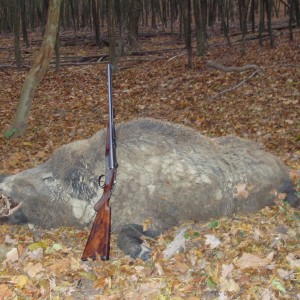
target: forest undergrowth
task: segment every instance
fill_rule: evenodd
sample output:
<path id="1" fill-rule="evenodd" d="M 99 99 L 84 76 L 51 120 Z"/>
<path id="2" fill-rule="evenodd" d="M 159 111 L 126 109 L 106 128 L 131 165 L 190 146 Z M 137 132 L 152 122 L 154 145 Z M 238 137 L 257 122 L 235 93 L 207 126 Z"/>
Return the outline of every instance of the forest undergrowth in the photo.
<path id="1" fill-rule="evenodd" d="M 72 228 L 62 228 L 50 231 L 38 229 L 38 236 L 24 226 L 0 225 L 0 299 L 238 299 L 300 299 L 299 211 L 282 202 L 283 195 L 279 195 L 274 207 L 266 208 L 251 216 L 236 216 L 211 221 L 206 224 L 191 223 L 181 224 L 187 228 L 185 250 L 169 259 L 162 258 L 162 252 L 175 236 L 178 228 L 174 228 L 155 240 L 146 240 L 153 250 L 151 262 L 135 261 L 125 256 L 117 248 L 113 233 L 111 260 L 84 263 L 79 260 L 89 231 Z M 213 137 L 231 134 L 256 141 L 272 153 L 279 156 L 290 167 L 296 188 L 299 182 L 300 158 L 300 109 L 300 30 L 294 30 L 294 41 L 290 43 L 287 31 L 276 31 L 276 48 L 271 50 L 268 40 L 264 40 L 264 48 L 260 47 L 257 39 L 247 40 L 247 55 L 241 56 L 240 36 L 233 36 L 231 48 L 220 34 L 210 38 L 210 49 L 205 57 L 193 57 L 193 69 L 187 69 L 187 56 L 183 41 L 177 35 L 161 34 L 141 37 L 139 50 L 120 58 L 119 70 L 113 77 L 113 91 L 117 124 L 143 116 L 179 123 L 196 129 L 203 134 Z M 38 88 L 33 103 L 27 133 L 23 138 L 7 139 L 4 134 L 11 124 L 27 69 L 38 48 L 40 37 L 38 33 L 33 33 L 29 36 L 33 46 L 22 51 L 25 58 L 23 70 L 13 68 L 13 38 L 9 34 L 0 38 L 0 173 L 16 173 L 48 159 L 56 148 L 72 141 L 88 138 L 107 124 L 106 61 L 98 63 L 90 57 L 108 54 L 108 49 L 97 49 L 82 31 L 82 40 L 78 46 L 62 42 L 61 53 L 62 68 L 57 73 L 52 66 Z M 242 67 L 248 65 L 256 65 L 259 71 L 251 77 L 254 70 L 248 69 L 242 72 L 226 72 L 212 68 L 207 63 L 209 59 L 227 67 Z M 64 33 L 66 40 L 71 33 Z"/>

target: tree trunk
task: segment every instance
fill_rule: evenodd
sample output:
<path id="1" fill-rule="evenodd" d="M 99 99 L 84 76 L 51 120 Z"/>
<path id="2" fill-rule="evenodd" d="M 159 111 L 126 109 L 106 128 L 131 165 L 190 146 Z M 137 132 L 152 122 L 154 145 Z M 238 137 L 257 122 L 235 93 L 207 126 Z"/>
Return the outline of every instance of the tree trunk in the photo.
<path id="1" fill-rule="evenodd" d="M 295 6 L 296 20 L 297 27 L 300 27 L 300 7 L 299 0 L 293 0 Z"/>
<path id="2" fill-rule="evenodd" d="M 239 12 L 240 22 L 240 26 L 242 34 L 242 55 L 244 56 L 246 53 L 246 41 L 245 41 L 247 30 L 247 14 L 249 2 L 251 0 L 239 0 L 238 2 Z"/>
<path id="3" fill-rule="evenodd" d="M 56 37 L 55 46 L 55 69 L 56 73 L 58 73 L 60 69 L 60 43 L 59 34 L 60 28 L 60 24 L 58 21 L 58 28 Z M 61 10 L 62 8 L 60 5 L 60 13 L 61 15 Z"/>
<path id="4" fill-rule="evenodd" d="M 263 47 L 263 41 L 262 36 L 265 29 L 264 24 L 264 13 L 265 15 L 264 6 L 264 1 L 266 0 L 260 0 L 260 14 L 259 31 L 259 41 L 260 47 Z"/>
<path id="5" fill-rule="evenodd" d="M 294 40 L 293 37 L 292 23 L 293 19 L 293 11 L 295 3 L 295 1 L 293 0 L 290 1 L 289 14 L 289 33 L 290 41 L 293 41 Z"/>
<path id="6" fill-rule="evenodd" d="M 227 39 L 229 47 L 230 45 L 231 47 L 231 43 L 229 35 L 229 31 L 230 15 L 230 11 L 231 5 L 230 0 L 226 0 L 225 3 L 225 14 L 226 18 L 224 31 L 225 36 Z"/>
<path id="7" fill-rule="evenodd" d="M 100 21 L 99 8 L 99 4 L 95 1 L 97 0 L 92 0 L 92 14 L 94 27 L 95 33 L 96 44 L 100 49 L 102 46 L 102 42 L 100 32 Z"/>
<path id="8" fill-rule="evenodd" d="M 205 25 L 206 19 L 206 15 L 207 13 L 205 9 L 207 5 L 203 5 L 204 0 L 198 1 L 200 0 L 195 0 L 193 1 L 194 7 L 194 17 L 195 21 L 196 41 L 196 53 L 198 56 L 202 56 L 205 54 L 207 41 L 206 38 L 206 23 Z M 200 6 L 199 4 L 200 1 Z"/>
<path id="9" fill-rule="evenodd" d="M 110 63 L 113 67 L 113 71 L 116 71 L 117 69 L 117 59 L 116 50 L 115 31 L 114 27 L 115 23 L 115 0 L 110 0 L 108 6 L 108 21 L 109 41 L 109 55 Z"/>
<path id="10" fill-rule="evenodd" d="M 15 136 L 23 136 L 25 132 L 28 125 L 29 114 L 36 89 L 38 85 L 44 77 L 46 73 L 51 59 L 53 54 L 58 28 L 59 21 L 60 7 L 61 0 L 50 0 L 50 4 L 48 10 L 48 15 L 42 45 L 28 74 L 23 85 L 16 113 L 11 126 L 12 130 L 17 130 Z"/>
<path id="11" fill-rule="evenodd" d="M 138 30 L 139 20 L 141 9 L 141 0 L 131 0 L 130 8 L 130 16 L 128 24 L 128 39 L 129 47 L 132 49 L 136 49 L 138 46 Z"/>
<path id="12" fill-rule="evenodd" d="M 171 28 L 171 34 L 174 34 L 174 26 L 173 26 L 175 19 L 175 6 L 176 4 L 174 0 L 170 0 L 170 14 L 171 18 L 170 22 Z"/>
<path id="13" fill-rule="evenodd" d="M 266 4 L 267 17 L 268 29 L 270 40 L 271 48 L 275 48 L 275 44 L 274 39 L 272 28 L 272 12 L 273 0 L 265 0 Z"/>
<path id="14" fill-rule="evenodd" d="M 162 0 L 162 20 L 163 28 L 164 32 L 167 26 L 167 2 L 166 0 Z"/>
<path id="15" fill-rule="evenodd" d="M 186 0 L 183 6 L 184 25 L 185 41 L 188 54 L 188 68 L 192 68 L 192 51 L 191 32 L 191 21 L 192 23 L 191 14 L 191 0 Z"/>
<path id="16" fill-rule="evenodd" d="M 157 29 L 156 18 L 156 2 L 153 0 L 151 0 L 151 26 L 153 29 Z"/>
<path id="17" fill-rule="evenodd" d="M 22 26 L 23 41 L 25 42 L 27 49 L 29 46 L 29 44 L 27 32 L 27 25 L 26 8 L 26 4 L 25 0 L 20 0 L 20 7 Z"/>
<path id="18" fill-rule="evenodd" d="M 250 13 L 251 19 L 252 29 L 252 33 L 256 32 L 255 31 L 255 0 L 252 0 L 251 3 L 251 9 Z"/>
<path id="19" fill-rule="evenodd" d="M 70 2 L 71 11 L 71 15 L 73 26 L 75 41 L 75 45 L 77 45 L 77 28 L 75 18 L 75 12 L 73 0 L 69 0 Z"/>
<path id="20" fill-rule="evenodd" d="M 20 25 L 19 19 L 20 21 L 20 5 L 19 0 L 11 0 L 11 15 L 13 23 L 14 35 L 14 51 L 16 63 L 19 68 L 21 66 L 21 62 L 22 56 L 21 58 L 20 41 L 20 33 L 19 29 Z"/>
<path id="21" fill-rule="evenodd" d="M 209 0 L 209 5 L 208 12 L 209 10 L 208 19 L 208 24 L 209 26 L 213 26 L 215 22 L 216 18 L 216 10 L 217 4 L 216 0 L 211 0 L 210 2 Z"/>

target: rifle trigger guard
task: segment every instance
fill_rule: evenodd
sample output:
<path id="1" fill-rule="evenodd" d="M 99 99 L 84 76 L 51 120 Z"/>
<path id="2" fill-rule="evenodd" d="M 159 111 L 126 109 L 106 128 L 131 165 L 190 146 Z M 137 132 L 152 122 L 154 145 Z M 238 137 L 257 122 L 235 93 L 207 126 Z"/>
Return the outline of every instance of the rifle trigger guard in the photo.
<path id="1" fill-rule="evenodd" d="M 101 175 L 100 177 L 99 175 L 98 182 L 99 186 L 103 189 L 105 184 L 105 179 L 103 183 L 101 181 L 104 176 L 105 178 L 105 175 Z"/>

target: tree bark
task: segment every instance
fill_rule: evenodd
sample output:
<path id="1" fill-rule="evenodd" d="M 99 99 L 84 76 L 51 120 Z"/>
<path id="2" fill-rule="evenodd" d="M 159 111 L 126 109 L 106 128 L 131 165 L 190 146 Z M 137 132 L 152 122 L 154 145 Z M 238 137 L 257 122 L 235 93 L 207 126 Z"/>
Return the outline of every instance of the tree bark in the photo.
<path id="1" fill-rule="evenodd" d="M 20 3 L 20 11 L 21 15 L 22 29 L 23 39 L 26 44 L 27 49 L 29 46 L 29 44 L 27 32 L 27 23 L 26 8 L 26 4 L 25 0 L 21 0 Z"/>
<path id="2" fill-rule="evenodd" d="M 183 6 L 184 25 L 185 41 L 186 46 L 188 54 L 188 68 L 192 68 L 192 50 L 191 31 L 191 24 L 192 20 L 191 15 L 191 0 L 186 0 Z"/>
<path id="3" fill-rule="evenodd" d="M 262 36 L 263 38 L 263 32 L 265 31 L 264 22 L 265 22 L 264 15 L 265 14 L 264 3 L 265 0 L 260 0 L 260 14 L 259 31 L 259 41 L 260 47 L 263 47 L 263 41 Z"/>
<path id="4" fill-rule="evenodd" d="M 245 39 L 247 32 L 247 14 L 249 3 L 250 0 L 239 0 L 238 3 L 239 12 L 240 22 L 240 26 L 242 34 L 242 55 L 244 56 L 246 53 L 246 44 Z"/>
<path id="5" fill-rule="evenodd" d="M 21 61 L 22 59 L 20 45 L 20 33 L 19 29 L 20 25 L 19 19 L 20 21 L 20 5 L 19 0 L 12 0 L 11 3 L 11 13 L 13 21 L 14 37 L 14 52 L 16 61 L 18 68 L 21 67 Z"/>
<path id="6" fill-rule="evenodd" d="M 110 62 L 113 67 L 113 71 L 116 71 L 117 69 L 117 64 L 118 58 L 116 54 L 116 50 L 115 31 L 115 27 L 114 29 L 115 21 L 115 0 L 111 0 L 109 1 L 108 12 L 108 22 L 109 42 L 109 56 Z"/>
<path id="7" fill-rule="evenodd" d="M 95 34 L 96 45 L 100 48 L 102 48 L 102 41 L 100 33 L 100 18 L 99 9 L 99 5 L 98 1 L 94 0 L 92 0 L 92 12 L 93 22 L 94 26 Z"/>
<path id="8" fill-rule="evenodd" d="M 296 18 L 297 27 L 300 27 L 300 7 L 299 0 L 293 0 L 295 6 L 295 10 Z"/>
<path id="9" fill-rule="evenodd" d="M 271 0 L 265 0 L 266 6 L 267 17 L 268 29 L 270 40 L 271 48 L 275 48 L 275 44 L 274 39 L 272 28 L 272 9 L 273 1 Z"/>
<path id="10" fill-rule="evenodd" d="M 140 15 L 142 7 L 141 4 L 141 0 L 131 0 L 130 7 L 130 16 L 128 24 L 128 38 L 129 48 L 132 49 L 137 49 L 138 47 L 138 28 Z"/>
<path id="11" fill-rule="evenodd" d="M 194 14 L 195 23 L 196 41 L 196 55 L 199 56 L 203 56 L 205 53 L 207 49 L 207 35 L 206 31 L 207 11 L 207 0 L 194 0 L 193 2 Z"/>
<path id="12" fill-rule="evenodd" d="M 28 125 L 29 114 L 36 89 L 38 85 L 44 77 L 46 73 L 51 59 L 53 54 L 58 28 L 59 21 L 60 7 L 61 0 L 50 0 L 50 4 L 48 10 L 48 15 L 42 45 L 28 74 L 23 85 L 16 113 L 13 120 L 11 127 L 14 131 L 17 130 L 16 134 L 13 136 L 22 136 L 24 135 Z"/>

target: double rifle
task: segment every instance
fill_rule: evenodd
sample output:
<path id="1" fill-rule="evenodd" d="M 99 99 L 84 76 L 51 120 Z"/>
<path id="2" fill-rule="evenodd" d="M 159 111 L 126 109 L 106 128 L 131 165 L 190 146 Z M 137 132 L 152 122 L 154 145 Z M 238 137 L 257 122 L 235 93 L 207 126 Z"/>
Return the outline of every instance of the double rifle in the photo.
<path id="1" fill-rule="evenodd" d="M 88 258 L 95 259 L 98 257 L 104 260 L 109 260 L 111 225 L 111 208 L 109 205 L 110 198 L 116 181 L 116 174 L 118 165 L 116 155 L 116 139 L 114 123 L 114 118 L 113 107 L 111 65 L 108 63 L 108 105 L 109 117 L 106 136 L 105 159 L 105 175 L 101 175 L 99 178 L 99 184 L 101 187 L 101 179 L 105 177 L 104 185 L 102 186 L 104 191 L 99 201 L 94 206 L 94 208 L 97 213 L 88 239 L 82 256 L 82 260 L 87 260 Z"/>

